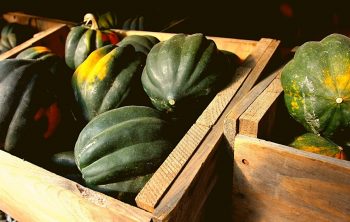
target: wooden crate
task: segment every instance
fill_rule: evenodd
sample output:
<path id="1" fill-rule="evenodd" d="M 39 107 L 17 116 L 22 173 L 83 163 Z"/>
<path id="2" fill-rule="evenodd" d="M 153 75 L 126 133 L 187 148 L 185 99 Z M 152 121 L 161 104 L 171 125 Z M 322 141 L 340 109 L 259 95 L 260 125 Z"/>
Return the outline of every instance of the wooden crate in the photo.
<path id="1" fill-rule="evenodd" d="M 303 128 L 289 114 L 284 104 L 283 91 L 280 81 L 280 69 L 272 81 L 246 110 L 243 114 L 238 116 L 233 111 L 226 117 L 225 134 L 228 138 L 234 154 L 232 200 L 233 198 L 233 220 L 238 221 L 327 221 L 350 221 L 350 162 L 295 149 L 282 144 L 289 144 L 294 137 L 301 134 Z M 234 131 L 232 126 L 238 126 Z"/>
<path id="2" fill-rule="evenodd" d="M 2 14 L 2 18 L 6 21 L 10 23 L 18 23 L 24 25 L 28 25 L 39 31 L 32 38 L 1 54 L 0 55 L 0 60 L 8 58 L 12 58 L 16 56 L 19 52 L 31 46 L 40 45 L 45 45 L 52 49 L 60 56 L 64 56 L 64 52 L 65 36 L 69 33 L 69 28 L 76 24 L 72 22 L 59 20 L 30 15 L 19 12 L 9 12 Z"/>
<path id="3" fill-rule="evenodd" d="M 133 206 L 91 190 L 65 178 L 59 176 L 7 153 L 0 151 L 0 181 L 5 181 L 0 183 L 0 208 L 20 221 L 171 221 L 195 221 L 199 219 L 205 201 L 216 181 L 216 154 L 217 148 L 223 137 L 223 127 L 224 117 L 227 113 L 253 86 L 274 53 L 279 44 L 278 40 L 263 38 L 257 41 L 212 37 L 207 37 L 215 41 L 219 49 L 223 49 L 235 53 L 243 62 L 237 70 L 231 83 L 228 87 L 220 91 L 184 136 L 154 175 L 136 197 L 137 206 Z M 152 35 L 162 40 L 168 39 L 175 34 L 153 32 L 116 30 L 122 37 L 135 34 L 142 35 Z M 61 35 L 67 26 L 63 26 L 53 33 Z M 51 38 L 47 36 L 42 39 L 43 44 L 46 38 Z"/>

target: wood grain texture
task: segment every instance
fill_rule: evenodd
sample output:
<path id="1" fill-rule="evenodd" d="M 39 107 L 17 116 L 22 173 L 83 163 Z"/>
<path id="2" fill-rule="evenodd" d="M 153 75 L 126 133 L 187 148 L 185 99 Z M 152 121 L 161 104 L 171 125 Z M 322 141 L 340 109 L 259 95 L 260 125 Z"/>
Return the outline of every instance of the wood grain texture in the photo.
<path id="1" fill-rule="evenodd" d="M 225 138 L 230 145 L 230 147 L 233 147 L 234 140 L 235 136 L 238 132 L 238 120 L 241 116 L 247 109 L 256 99 L 270 84 L 272 81 L 276 79 L 280 75 L 281 69 L 278 69 L 278 70 L 274 72 L 260 82 L 255 86 L 249 92 L 244 98 L 237 102 L 237 103 L 230 111 L 225 118 L 224 123 L 224 130 Z"/>
<path id="2" fill-rule="evenodd" d="M 239 221 L 307 221 L 342 222 L 349 221 L 350 215 L 350 162 L 329 157 L 302 151 L 278 144 L 242 135 L 237 135 L 235 141 L 234 165 L 233 210 L 234 220 Z"/>
<path id="3" fill-rule="evenodd" d="M 93 191 L 73 182 L 11 155 L 3 151 L 0 151 L 0 160 L 1 164 L 0 171 L 0 209 L 3 210 L 19 221 L 32 222 L 44 221 L 47 222 L 55 221 L 59 222 L 66 221 L 137 221 L 151 221 L 151 214 L 142 210 L 97 192 Z"/>
<path id="4" fill-rule="evenodd" d="M 266 115 L 272 115 L 276 113 L 272 110 L 274 106 L 273 105 L 276 101 L 283 91 L 281 84 L 280 79 L 275 79 L 256 99 L 245 112 L 241 116 L 239 120 L 239 130 L 240 134 L 248 135 L 254 137 L 258 137 L 259 130 L 261 131 L 263 127 L 268 131 L 268 127 L 272 127 L 273 123 L 273 117 L 265 117 L 270 121 L 262 121 Z"/>
<path id="5" fill-rule="evenodd" d="M 168 189 L 170 185 L 176 177 L 186 163 L 190 158 L 207 133 L 209 132 L 210 128 L 202 125 L 194 124 L 185 135 L 170 154 L 148 182 L 144 187 L 139 193 L 136 198 L 137 207 L 138 206 L 150 212 L 153 212 L 155 207 Z"/>
<path id="6" fill-rule="evenodd" d="M 209 127 L 213 126 L 220 116 L 230 101 L 249 74 L 251 70 L 250 68 L 244 67 L 239 67 L 236 71 L 234 80 L 233 81 L 229 86 L 219 92 L 214 98 L 211 102 L 206 108 L 204 112 L 200 115 L 196 121 L 197 124 L 203 125 Z"/>
<path id="7" fill-rule="evenodd" d="M 0 55 L 0 61 L 8 58 L 12 58 L 25 49 L 29 48 L 28 47 L 40 45 L 46 46 L 51 49 L 51 50 L 57 54 L 62 57 L 64 56 L 64 50 L 65 40 L 68 33 L 70 29 L 65 25 L 64 24 L 60 24 L 39 33 L 38 33 L 32 38 L 3 53 L 1 54 Z"/>
<path id="8" fill-rule="evenodd" d="M 5 21 L 12 23 L 17 23 L 31 26 L 39 31 L 47 30 L 48 29 L 56 26 L 60 24 L 65 24 L 70 27 L 78 25 L 74 22 L 63 20 L 48 18 L 39 16 L 31 15 L 20 12 L 7 12 L 2 15 L 2 16 Z"/>
<path id="9" fill-rule="evenodd" d="M 257 44 L 257 41 L 229 38 L 225 38 L 217 37 L 205 36 L 209 39 L 213 40 L 217 46 L 218 49 L 225 50 L 235 53 L 241 60 L 245 60 L 252 52 L 255 48 Z M 137 35 L 152 35 L 157 37 L 160 41 L 164 41 L 170 38 L 177 33 L 165 33 L 146 31 L 128 30 L 128 31 L 117 29 L 114 30 L 122 36 Z"/>

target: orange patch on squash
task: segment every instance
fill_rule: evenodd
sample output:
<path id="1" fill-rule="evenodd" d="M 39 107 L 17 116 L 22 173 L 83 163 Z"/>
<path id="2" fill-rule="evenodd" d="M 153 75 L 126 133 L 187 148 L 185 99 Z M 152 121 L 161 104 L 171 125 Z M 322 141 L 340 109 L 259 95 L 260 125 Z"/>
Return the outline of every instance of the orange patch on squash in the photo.
<path id="1" fill-rule="evenodd" d="M 49 106 L 50 107 L 44 108 L 40 108 L 36 113 L 34 116 L 34 120 L 36 121 L 40 121 L 41 119 L 46 118 L 47 120 L 47 126 L 46 130 L 43 135 L 44 138 L 46 139 L 50 137 L 55 131 L 60 122 L 61 118 L 61 116 L 59 108 L 57 104 L 58 103 L 54 103 Z"/>

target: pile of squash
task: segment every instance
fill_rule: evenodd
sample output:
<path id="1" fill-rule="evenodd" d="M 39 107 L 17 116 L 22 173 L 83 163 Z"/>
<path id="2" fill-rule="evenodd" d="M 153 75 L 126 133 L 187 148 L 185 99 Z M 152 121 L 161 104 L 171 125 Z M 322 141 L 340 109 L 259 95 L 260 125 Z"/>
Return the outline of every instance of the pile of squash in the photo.
<path id="1" fill-rule="evenodd" d="M 25 50 L 13 59 L 8 59 L 0 62 L 0 148 L 35 163 L 46 167 L 55 172 L 95 189 L 120 199 L 127 199 L 136 195 L 171 151 L 187 129 L 194 121 L 219 90 L 223 88 L 232 77 L 236 63 L 232 58 L 237 58 L 233 54 L 219 50 L 214 42 L 201 34 L 186 35 L 178 34 L 165 41 L 159 41 L 155 36 L 128 36 L 123 38 L 109 28 L 100 28 L 93 14 L 87 14 L 84 24 L 72 28 L 66 39 L 65 58 L 60 58 L 45 47 L 37 46 Z"/>
<path id="2" fill-rule="evenodd" d="M 332 34 L 319 41 L 313 41 L 307 42 L 298 48 L 293 59 L 282 69 L 281 81 L 284 92 L 285 103 L 289 113 L 293 118 L 303 125 L 307 132 L 294 140 L 290 145 L 296 148 L 342 159 L 347 159 L 345 154 L 349 151 L 350 141 L 350 41 L 349 37 L 339 34 Z"/>

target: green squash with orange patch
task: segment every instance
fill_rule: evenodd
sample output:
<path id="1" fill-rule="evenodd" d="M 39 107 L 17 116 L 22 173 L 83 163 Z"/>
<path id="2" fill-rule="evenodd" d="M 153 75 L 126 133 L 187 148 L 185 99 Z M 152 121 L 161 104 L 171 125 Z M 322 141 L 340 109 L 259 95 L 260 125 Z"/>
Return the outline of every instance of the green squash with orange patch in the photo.
<path id="1" fill-rule="evenodd" d="M 350 38 L 340 34 L 331 34 L 318 42 L 314 41 L 304 43 L 296 52 L 294 58 L 283 68 L 281 76 L 281 81 L 284 92 L 285 103 L 291 116 L 299 122 L 310 132 L 328 137 L 332 137 L 340 131 L 349 128 L 350 124 Z"/>
<path id="2" fill-rule="evenodd" d="M 91 53 L 87 59 L 80 65 L 74 73 L 72 79 L 72 84 L 75 97 L 80 107 L 86 121 L 88 121 L 100 114 L 109 110 L 119 107 L 129 94 L 132 87 L 138 85 L 134 82 L 139 82 L 142 70 L 143 60 L 135 50 L 133 46 L 129 45 L 119 47 L 115 45 L 108 45 L 98 49 Z"/>
<path id="3" fill-rule="evenodd" d="M 41 159 L 40 161 L 45 161 L 45 152 L 47 154 L 53 150 L 53 144 L 49 143 L 55 136 L 58 130 L 62 124 L 64 109 L 62 102 L 59 98 L 60 94 L 55 86 L 56 82 L 53 77 L 49 72 L 48 63 L 44 60 L 7 59 L 0 62 L 0 148 L 15 155 L 32 160 L 39 161 L 37 158 Z"/>
<path id="4" fill-rule="evenodd" d="M 84 16 L 84 25 L 72 27 L 67 37 L 65 45 L 65 59 L 67 66 L 74 70 L 87 58 L 90 53 L 99 48 L 106 45 L 111 44 L 115 44 L 119 42 L 119 38 L 116 32 L 112 30 L 108 29 L 101 29 L 98 24 L 94 15 L 89 13 Z M 91 21 L 92 25 L 89 25 Z"/>
<path id="5" fill-rule="evenodd" d="M 339 146 L 332 141 L 326 138 L 317 135 L 312 133 L 306 133 L 302 135 L 295 138 L 294 140 L 290 145 L 290 146 L 295 148 L 301 150 L 327 156 L 334 157 L 340 159 L 345 159 L 345 155 L 343 151 L 343 148 Z"/>

